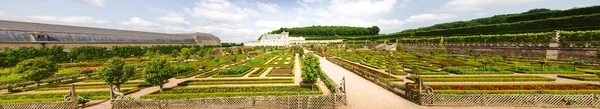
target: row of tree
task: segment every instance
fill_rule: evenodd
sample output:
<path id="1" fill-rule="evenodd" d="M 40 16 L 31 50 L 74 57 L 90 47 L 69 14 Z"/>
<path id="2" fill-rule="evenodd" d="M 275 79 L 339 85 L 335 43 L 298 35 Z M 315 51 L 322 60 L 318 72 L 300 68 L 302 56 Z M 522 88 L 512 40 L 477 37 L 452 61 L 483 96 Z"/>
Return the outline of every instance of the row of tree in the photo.
<path id="1" fill-rule="evenodd" d="M 284 31 L 289 32 L 290 37 L 291 36 L 303 36 L 307 37 L 314 36 L 349 36 L 370 35 L 377 35 L 380 31 L 380 30 L 377 26 L 367 27 L 360 27 L 340 26 L 312 26 L 308 27 L 303 27 L 285 28 L 281 28 L 277 30 L 275 30 L 269 33 L 276 34 L 278 34 Z"/>
<path id="2" fill-rule="evenodd" d="M 438 24 L 431 26 L 414 29 L 410 29 L 402 31 L 402 33 L 410 32 L 429 31 L 431 30 L 446 29 L 465 27 L 469 27 L 483 25 L 506 23 L 518 22 L 527 21 L 544 19 L 561 17 L 578 15 L 595 14 L 600 13 L 600 6 L 590 6 L 592 7 L 574 8 L 566 10 L 552 10 L 544 8 L 532 9 L 526 12 L 521 13 L 509 14 L 496 15 L 491 17 L 481 18 L 471 20 L 467 21 L 459 21 L 446 23 Z"/>
<path id="3" fill-rule="evenodd" d="M 191 52 L 202 52 L 198 54 L 202 54 L 217 46 L 197 46 L 175 45 L 170 45 L 168 46 L 143 46 L 145 47 L 137 46 L 115 46 L 111 48 L 103 47 L 88 46 L 78 47 L 73 48 L 68 52 L 63 52 L 64 48 L 61 46 L 56 46 L 49 48 L 40 48 L 26 47 L 15 49 L 4 48 L 4 52 L 0 52 L 0 67 L 8 67 L 13 66 L 20 62 L 24 60 L 37 58 L 42 57 L 46 58 L 50 61 L 57 63 L 68 61 L 77 62 L 99 59 L 105 59 L 109 57 L 130 57 L 148 55 L 148 53 L 155 54 L 172 54 L 173 52 L 180 53 L 181 48 L 190 48 Z"/>

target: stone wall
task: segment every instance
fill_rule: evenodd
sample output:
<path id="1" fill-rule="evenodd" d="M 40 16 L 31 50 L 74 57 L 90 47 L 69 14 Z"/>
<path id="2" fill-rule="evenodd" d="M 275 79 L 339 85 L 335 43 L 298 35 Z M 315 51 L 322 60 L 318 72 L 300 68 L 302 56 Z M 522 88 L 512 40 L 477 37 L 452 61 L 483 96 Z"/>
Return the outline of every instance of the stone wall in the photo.
<path id="1" fill-rule="evenodd" d="M 499 56 L 506 55 L 524 56 L 531 57 L 542 57 L 542 58 L 546 57 L 548 51 L 557 51 L 559 60 L 577 59 L 590 60 L 594 60 L 599 61 L 596 55 L 596 51 L 600 48 L 581 48 L 559 47 L 555 48 L 545 47 L 482 47 L 468 46 L 470 47 L 462 46 L 446 46 L 447 52 L 452 53 L 463 54 L 480 54 L 501 55 Z M 415 45 L 403 44 L 404 50 L 421 50 L 432 51 L 436 48 L 434 44 L 427 45 L 429 44 Z"/>

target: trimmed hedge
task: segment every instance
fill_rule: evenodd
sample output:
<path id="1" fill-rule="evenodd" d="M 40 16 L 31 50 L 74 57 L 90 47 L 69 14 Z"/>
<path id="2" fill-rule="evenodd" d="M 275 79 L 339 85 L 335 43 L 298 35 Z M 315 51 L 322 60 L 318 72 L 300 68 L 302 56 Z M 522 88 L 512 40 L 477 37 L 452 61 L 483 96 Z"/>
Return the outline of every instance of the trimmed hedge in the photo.
<path id="1" fill-rule="evenodd" d="M 195 93 L 175 94 L 155 94 L 145 95 L 140 98 L 145 99 L 174 99 L 191 98 L 195 98 L 216 97 L 225 97 L 246 96 L 273 96 L 294 95 L 313 95 L 322 94 L 322 92 L 320 91 L 309 91 L 307 92 L 228 92 L 208 93 Z"/>
<path id="2" fill-rule="evenodd" d="M 267 69 L 268 68 L 261 68 L 257 70 L 258 71 L 253 72 L 248 76 L 250 77 L 258 77 L 264 73 Z"/>
<path id="3" fill-rule="evenodd" d="M 142 96 L 142 98 L 147 99 L 173 99 L 190 98 L 213 97 L 218 97 L 241 96 L 262 96 L 283 95 L 287 95 L 310 94 L 322 94 L 321 90 L 318 86 L 302 85 L 300 86 L 238 86 L 234 87 L 228 86 L 210 87 L 196 88 L 191 87 L 179 88 L 168 88 L 161 92 L 155 92 L 151 94 Z M 317 90 L 313 90 L 314 87 Z"/>
<path id="4" fill-rule="evenodd" d="M 553 78 L 549 78 L 537 76 L 421 76 L 421 79 L 426 82 L 502 82 L 523 81 L 555 81 L 555 79 Z M 416 78 L 413 76 L 409 76 L 406 78 L 415 81 Z"/>
<path id="5" fill-rule="evenodd" d="M 212 85 L 231 84 L 271 84 L 290 83 L 294 83 L 294 78 L 260 78 L 256 79 L 252 78 L 254 79 L 218 79 L 198 80 L 191 80 L 178 84 L 178 86 L 199 85 Z"/>
<path id="6" fill-rule="evenodd" d="M 0 103 L 6 103 L 23 102 L 27 102 L 48 101 L 61 101 L 63 100 L 63 96 L 68 94 L 68 92 L 63 92 L 65 93 L 49 93 L 29 94 L 6 94 L 0 95 Z M 88 97 L 93 100 L 99 100 L 108 99 L 109 97 L 109 91 L 94 91 L 92 92 L 77 92 L 78 97 L 79 96 L 84 96 Z M 124 95 L 125 94 L 130 94 L 139 91 L 139 89 L 135 88 L 133 89 L 127 90 L 123 90 Z"/>
<path id="7" fill-rule="evenodd" d="M 584 74 L 584 72 L 570 71 L 514 71 L 518 73 L 531 74 Z"/>
<path id="8" fill-rule="evenodd" d="M 208 72 L 204 72 L 195 77 L 196 78 L 206 78 L 214 75 L 218 73 L 217 71 L 206 71 Z"/>
<path id="9" fill-rule="evenodd" d="M 600 94 L 600 90 L 434 90 L 433 92 L 436 94 Z"/>
<path id="10" fill-rule="evenodd" d="M 558 75 L 558 77 L 572 79 L 586 81 L 600 81 L 600 77 L 599 79 L 596 75 L 581 75 L 578 74 L 574 75 Z"/>
<path id="11" fill-rule="evenodd" d="M 213 78 L 218 78 L 233 77 L 242 77 L 247 74 L 251 72 L 253 69 L 251 68 L 252 69 L 248 69 L 244 72 L 239 74 L 231 75 L 224 75 L 218 74 L 213 76 Z"/>
<path id="12" fill-rule="evenodd" d="M 427 71 L 423 71 L 418 74 L 420 75 L 449 75 L 449 73 L 447 72 L 435 72 Z M 415 74 L 413 73 L 411 72 L 411 74 Z"/>

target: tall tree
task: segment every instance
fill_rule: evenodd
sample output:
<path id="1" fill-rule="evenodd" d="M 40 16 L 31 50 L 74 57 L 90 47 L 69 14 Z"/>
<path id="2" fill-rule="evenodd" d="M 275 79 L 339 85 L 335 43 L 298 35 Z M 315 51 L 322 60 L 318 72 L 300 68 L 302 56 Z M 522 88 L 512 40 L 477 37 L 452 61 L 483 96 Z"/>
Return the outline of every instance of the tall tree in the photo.
<path id="1" fill-rule="evenodd" d="M 135 66 L 131 65 L 126 65 L 124 60 L 120 58 L 112 58 L 106 63 L 105 63 L 103 67 L 101 67 L 98 73 L 99 78 L 103 80 L 110 85 L 115 85 L 120 92 L 120 85 L 126 82 L 132 77 L 135 75 Z"/>
<path id="2" fill-rule="evenodd" d="M 149 62 L 147 62 L 143 72 L 144 73 L 143 76 L 144 81 L 151 84 L 155 86 L 159 86 L 160 88 L 160 93 L 161 91 L 162 93 L 164 84 L 168 82 L 168 79 L 173 77 L 174 69 L 172 65 L 165 59 L 160 58 L 158 59 L 154 59 Z"/>
<path id="3" fill-rule="evenodd" d="M 191 49 L 187 48 L 182 48 L 181 51 L 181 58 L 185 59 L 184 60 L 184 61 L 190 59 L 192 55 L 192 53 Z"/>
<path id="4" fill-rule="evenodd" d="M 59 65 L 44 58 L 39 58 L 41 59 L 29 59 L 18 63 L 15 72 L 21 74 L 22 79 L 23 79 L 34 81 L 39 87 L 41 80 L 42 80 L 52 76 L 58 71 L 59 67 Z"/>

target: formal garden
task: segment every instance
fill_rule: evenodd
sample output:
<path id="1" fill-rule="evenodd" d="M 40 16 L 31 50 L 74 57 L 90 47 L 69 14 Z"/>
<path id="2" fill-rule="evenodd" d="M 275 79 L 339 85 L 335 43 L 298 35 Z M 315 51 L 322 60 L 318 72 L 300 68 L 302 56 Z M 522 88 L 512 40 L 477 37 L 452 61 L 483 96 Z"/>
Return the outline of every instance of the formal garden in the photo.
<path id="1" fill-rule="evenodd" d="M 68 101 L 73 86 L 78 97 L 75 101 L 80 105 L 100 103 L 110 99 L 149 99 L 153 100 L 207 98 L 216 97 L 261 96 L 310 95 L 321 95 L 335 92 L 337 85 L 330 80 L 318 67 L 318 62 L 312 54 L 304 54 L 304 50 L 299 47 L 225 47 L 173 46 L 163 46 L 141 47 L 126 46 L 109 48 L 97 47 L 86 47 L 74 48 L 64 54 L 62 47 L 46 48 L 36 48 L 4 49 L 0 54 L 7 57 L 0 58 L 4 62 L 0 70 L 0 83 L 1 87 L 0 94 L 1 103 L 46 102 Z M 150 92 L 143 92 L 145 88 L 158 87 L 160 89 Z M 317 78 L 322 78 L 327 84 L 317 85 Z M 165 84 L 179 80 L 175 86 L 166 86 Z M 299 66 L 314 66 L 318 68 L 308 68 Z M 110 88 L 116 90 L 112 95 Z M 22 54 L 33 52 L 33 54 Z"/>

